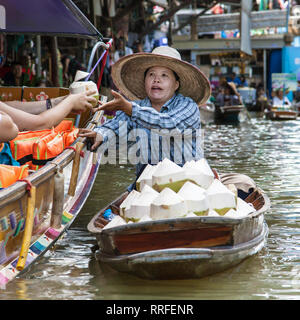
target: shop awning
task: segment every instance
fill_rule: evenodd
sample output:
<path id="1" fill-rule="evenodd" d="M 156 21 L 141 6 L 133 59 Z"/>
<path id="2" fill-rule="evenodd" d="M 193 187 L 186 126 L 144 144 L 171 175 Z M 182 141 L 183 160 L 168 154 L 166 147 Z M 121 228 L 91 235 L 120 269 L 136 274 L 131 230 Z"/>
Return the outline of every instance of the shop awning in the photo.
<path id="1" fill-rule="evenodd" d="M 102 36 L 99 31 L 95 28 L 87 18 L 71 0 L 27 0 L 23 1 L 17 0 L 0 0 L 0 32 L 19 34 L 34 34 L 45 35 L 66 36 L 94 38 L 102 40 Z"/>

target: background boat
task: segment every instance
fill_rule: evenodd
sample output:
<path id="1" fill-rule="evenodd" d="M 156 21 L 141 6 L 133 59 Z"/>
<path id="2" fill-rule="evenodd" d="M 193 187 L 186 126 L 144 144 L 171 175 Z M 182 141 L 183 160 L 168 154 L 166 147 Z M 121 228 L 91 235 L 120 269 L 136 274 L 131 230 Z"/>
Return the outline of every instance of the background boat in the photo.
<path id="1" fill-rule="evenodd" d="M 243 105 L 235 105 L 231 106 L 215 106 L 215 121 L 218 123 L 239 123 L 241 118 L 241 114 L 246 112 L 245 106 Z"/>
<path id="2" fill-rule="evenodd" d="M 268 110 L 265 114 L 267 119 L 274 120 L 296 120 L 298 115 L 298 111 L 295 110 L 291 107 L 273 106 L 272 106 L 270 110 Z"/>

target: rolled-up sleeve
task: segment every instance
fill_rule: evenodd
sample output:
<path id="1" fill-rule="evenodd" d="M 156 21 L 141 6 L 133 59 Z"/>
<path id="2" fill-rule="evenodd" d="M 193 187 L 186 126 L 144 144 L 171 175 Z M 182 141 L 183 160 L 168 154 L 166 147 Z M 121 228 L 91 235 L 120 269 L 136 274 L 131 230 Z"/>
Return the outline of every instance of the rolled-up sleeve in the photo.
<path id="1" fill-rule="evenodd" d="M 130 117 L 125 114 L 124 112 L 118 111 L 113 119 L 109 120 L 102 125 L 94 128 L 94 131 L 100 134 L 102 134 L 101 135 L 103 139 L 103 143 L 105 143 L 112 140 L 118 136 L 119 136 L 120 132 L 125 132 L 126 134 L 129 130 L 120 130 L 124 125 L 128 127 L 130 127 Z"/>

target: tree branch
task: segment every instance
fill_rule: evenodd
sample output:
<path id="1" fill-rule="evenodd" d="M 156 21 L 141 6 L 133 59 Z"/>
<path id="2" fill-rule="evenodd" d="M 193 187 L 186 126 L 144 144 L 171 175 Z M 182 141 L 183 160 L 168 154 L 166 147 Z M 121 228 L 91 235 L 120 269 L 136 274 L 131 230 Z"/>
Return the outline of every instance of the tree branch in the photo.
<path id="1" fill-rule="evenodd" d="M 174 7 L 170 10 L 166 11 L 168 12 L 162 16 L 161 17 L 157 22 L 150 27 L 145 29 L 141 36 L 142 37 L 149 33 L 150 33 L 153 31 L 164 22 L 170 19 L 176 12 L 185 7 L 191 4 L 193 0 L 187 0 L 183 1 L 180 5 Z"/>
<path id="2" fill-rule="evenodd" d="M 173 33 L 177 33 L 180 30 L 186 26 L 190 24 L 194 21 L 197 20 L 198 17 L 205 14 L 206 12 L 212 8 L 217 4 L 220 2 L 218 1 L 213 1 L 213 3 L 198 14 L 196 15 L 191 16 L 191 18 L 185 23 L 184 23 L 174 30 L 173 29 Z"/>
<path id="3" fill-rule="evenodd" d="M 128 14 L 132 11 L 137 7 L 138 7 L 143 0 L 132 0 L 130 4 L 123 9 L 117 12 L 117 14 L 113 17 L 112 18 L 112 22 L 115 23 L 122 18 Z"/>

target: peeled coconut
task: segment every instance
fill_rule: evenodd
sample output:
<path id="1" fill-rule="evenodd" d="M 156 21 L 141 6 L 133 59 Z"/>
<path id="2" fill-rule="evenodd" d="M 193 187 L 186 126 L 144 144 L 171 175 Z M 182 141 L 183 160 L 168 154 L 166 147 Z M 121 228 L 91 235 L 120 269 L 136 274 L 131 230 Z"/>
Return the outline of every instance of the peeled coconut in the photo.
<path id="1" fill-rule="evenodd" d="M 231 209 L 223 216 L 225 217 L 236 218 L 240 218 L 240 216 L 238 216 L 238 214 L 236 210 L 232 209 Z"/>
<path id="2" fill-rule="evenodd" d="M 104 226 L 102 230 L 110 228 L 115 227 L 122 225 L 126 225 L 126 221 L 121 217 L 118 215 L 116 215 L 109 223 Z"/>
<path id="3" fill-rule="evenodd" d="M 186 215 L 188 212 L 187 206 L 183 198 L 175 192 L 169 188 L 164 188 L 160 193 L 153 201 L 151 204 L 150 213 L 150 217 L 154 220 L 182 217 Z"/>
<path id="4" fill-rule="evenodd" d="M 196 214 L 192 212 L 188 212 L 186 216 L 185 214 L 185 217 L 197 217 L 197 215 Z"/>
<path id="5" fill-rule="evenodd" d="M 157 169 L 153 172 L 152 179 L 152 187 L 159 192 L 163 190 L 165 188 L 169 188 L 176 192 L 180 191 L 179 190 L 182 186 L 187 180 L 186 179 L 185 173 L 183 168 L 177 165 L 177 164 L 166 158 L 161 162 L 161 164 L 160 165 L 155 168 Z"/>
<path id="6" fill-rule="evenodd" d="M 74 79 L 75 82 L 83 80 L 89 75 L 89 73 L 84 71 L 78 70 L 77 69 Z"/>
<path id="7" fill-rule="evenodd" d="M 159 193 L 147 185 L 145 185 L 139 196 L 134 199 L 131 204 L 129 209 L 125 210 L 125 214 L 124 217 L 127 222 L 130 220 L 134 222 L 139 222 L 140 219 L 146 215 L 150 216 L 150 205 L 155 198 L 159 195 Z"/>
<path id="8" fill-rule="evenodd" d="M 194 160 L 186 162 L 183 168 L 185 172 L 186 176 L 188 180 L 194 182 L 203 188 L 206 189 L 210 186 L 214 179 L 214 175 L 206 159 L 203 158 L 195 162 Z"/>
<path id="9" fill-rule="evenodd" d="M 237 212 L 241 215 L 245 216 L 251 213 L 256 211 L 256 210 L 253 206 L 246 202 L 242 199 L 238 197 L 237 200 Z"/>
<path id="10" fill-rule="evenodd" d="M 213 183 L 210 186 L 207 190 L 207 196 L 209 204 L 209 208 L 215 210 L 219 215 L 223 215 L 227 213 L 230 209 L 236 209 L 236 199 L 235 194 L 222 184 L 218 179 L 214 179 Z"/>
<path id="11" fill-rule="evenodd" d="M 125 211 L 129 209 L 131 205 L 131 204 L 135 198 L 137 198 L 140 194 L 141 193 L 135 190 L 132 190 L 120 205 L 120 215 L 124 217 L 125 215 Z"/>
<path id="12" fill-rule="evenodd" d="M 95 107 L 98 105 L 99 95 L 98 89 L 96 83 L 95 83 L 92 81 L 76 81 L 72 83 L 69 88 L 71 94 L 75 94 L 83 92 L 88 90 L 92 90 L 96 92 L 94 96 L 96 98 L 97 102 L 95 105 L 93 103 L 93 107 Z"/>
<path id="13" fill-rule="evenodd" d="M 145 214 L 139 221 L 139 222 L 143 222 L 152 221 L 151 217 L 149 215 Z"/>
<path id="14" fill-rule="evenodd" d="M 136 182 L 136 187 L 138 191 L 141 191 L 145 185 L 152 187 L 152 176 L 157 167 L 160 163 L 159 164 L 155 166 L 148 164 L 142 173 L 139 177 Z"/>
<path id="15" fill-rule="evenodd" d="M 200 216 L 207 215 L 209 210 L 209 204 L 206 195 L 205 189 L 204 189 L 197 185 L 191 182 L 187 181 L 181 188 L 178 192 L 177 194 L 181 196 L 184 199 L 188 209 L 188 211 L 192 212 L 198 216 Z"/>
<path id="16" fill-rule="evenodd" d="M 215 210 L 209 209 L 208 216 L 220 216 Z"/>
<path id="17" fill-rule="evenodd" d="M 237 206 L 236 210 L 230 209 L 225 215 L 226 217 L 237 218 L 241 218 L 245 217 L 256 210 L 250 205 L 246 202 L 240 198 L 238 196 L 237 201 Z"/>

